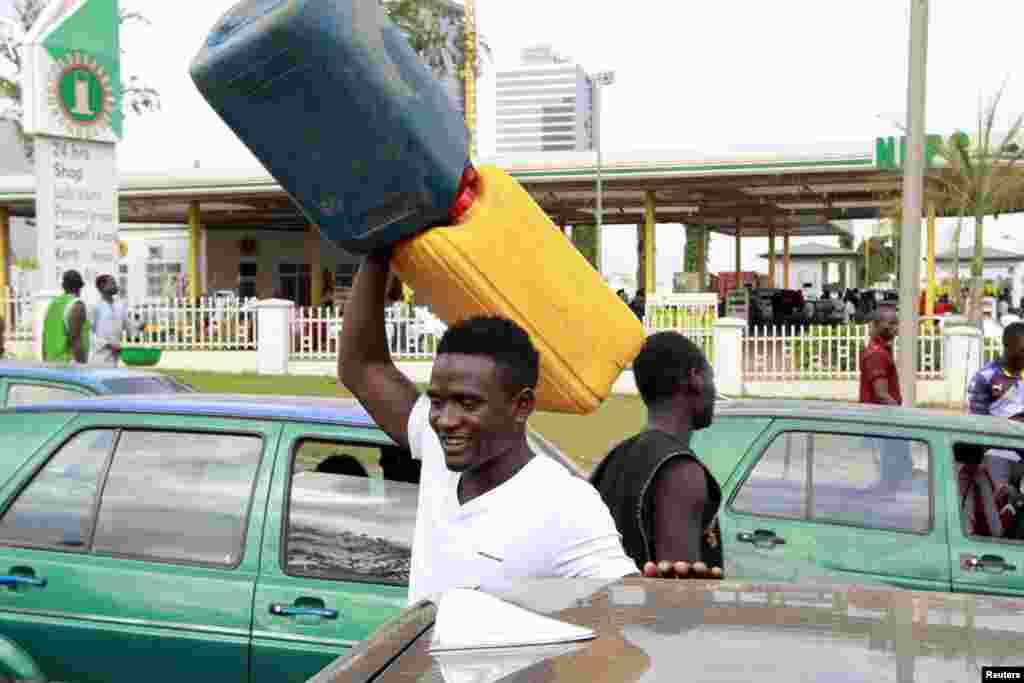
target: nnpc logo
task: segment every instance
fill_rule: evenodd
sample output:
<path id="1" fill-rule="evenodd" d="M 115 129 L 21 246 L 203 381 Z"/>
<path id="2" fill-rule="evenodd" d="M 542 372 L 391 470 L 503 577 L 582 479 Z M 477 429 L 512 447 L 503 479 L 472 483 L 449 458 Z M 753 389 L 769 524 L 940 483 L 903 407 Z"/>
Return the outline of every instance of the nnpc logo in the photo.
<path id="1" fill-rule="evenodd" d="M 56 61 L 51 72 L 49 92 L 49 107 L 54 120 L 58 121 L 71 136 L 87 139 L 95 138 L 111 129 L 114 110 L 116 103 L 110 77 L 106 70 L 92 58 L 80 51 L 73 51 L 63 58 Z"/>

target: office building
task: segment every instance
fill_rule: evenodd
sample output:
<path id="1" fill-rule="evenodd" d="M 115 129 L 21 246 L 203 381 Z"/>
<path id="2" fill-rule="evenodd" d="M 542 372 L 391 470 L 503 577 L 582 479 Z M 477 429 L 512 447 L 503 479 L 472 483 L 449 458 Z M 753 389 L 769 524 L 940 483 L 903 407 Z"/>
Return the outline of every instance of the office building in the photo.
<path id="1" fill-rule="evenodd" d="M 534 152 L 566 152 L 592 150 L 594 145 L 592 101 L 592 88 L 590 80 L 581 67 L 570 60 L 558 55 L 547 45 L 540 45 L 521 50 L 521 64 L 517 68 L 497 71 L 495 82 L 496 106 L 496 151 L 498 155 L 517 155 Z"/>

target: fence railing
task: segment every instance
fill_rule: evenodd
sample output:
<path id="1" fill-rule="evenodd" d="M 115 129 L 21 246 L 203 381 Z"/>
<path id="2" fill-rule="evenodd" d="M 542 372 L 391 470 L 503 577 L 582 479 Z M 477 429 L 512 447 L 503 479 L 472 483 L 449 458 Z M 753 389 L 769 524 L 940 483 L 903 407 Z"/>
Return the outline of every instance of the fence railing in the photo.
<path id="1" fill-rule="evenodd" d="M 756 327 L 745 337 L 744 360 L 744 376 L 754 381 L 791 380 L 851 380 L 859 378 L 861 354 L 869 341 L 868 325 L 851 324 L 835 326 L 814 325 L 806 327 L 780 326 Z M 918 379 L 942 379 L 942 335 L 936 325 L 922 325 L 919 337 L 919 350 Z"/>
<path id="2" fill-rule="evenodd" d="M 410 311 L 408 305 L 390 306 L 385 313 L 385 327 L 393 359 L 401 361 L 428 360 L 433 357 L 437 344 L 445 329 L 445 325 L 425 308 L 418 307 Z M 292 340 L 292 357 L 298 360 L 333 360 L 337 357 L 339 336 L 343 320 L 332 307 L 297 307 L 294 311 L 291 328 Z"/>
<path id="3" fill-rule="evenodd" d="M 0 314 L 3 318 L 5 329 L 5 341 L 9 343 L 18 342 L 32 342 L 34 337 L 33 324 L 33 303 L 30 295 L 16 293 L 11 288 L 0 290 Z"/>
<path id="4" fill-rule="evenodd" d="M 446 326 L 424 306 L 410 311 L 408 307 L 400 305 L 387 308 L 385 313 L 386 329 L 393 358 L 402 361 L 431 360 Z M 334 360 L 337 355 L 337 343 L 343 320 L 332 307 L 297 307 L 294 311 L 292 326 L 292 357 L 298 360 Z M 675 305 L 648 307 L 644 325 L 648 334 L 664 330 L 677 330 L 702 347 L 709 359 L 713 359 L 712 329 L 715 313 L 714 307 L 690 307 Z"/>
<path id="5" fill-rule="evenodd" d="M 998 336 L 985 336 L 983 339 L 983 351 L 982 364 L 983 366 L 998 359 L 1002 356 L 1003 352 L 1002 338 Z"/>
<path id="6" fill-rule="evenodd" d="M 647 304 L 644 323 L 648 330 L 662 330 L 706 328 L 710 329 L 717 318 L 717 304 L 712 303 L 704 304 L 690 304 L 661 303 L 657 304 Z"/>
<path id="7" fill-rule="evenodd" d="M 128 306 L 132 316 L 137 323 L 137 329 L 131 333 L 126 333 L 123 340 L 125 345 L 158 347 L 168 350 L 256 350 L 257 309 L 253 305 L 257 300 L 227 301 L 204 297 L 194 302 L 187 299 L 150 300 Z"/>

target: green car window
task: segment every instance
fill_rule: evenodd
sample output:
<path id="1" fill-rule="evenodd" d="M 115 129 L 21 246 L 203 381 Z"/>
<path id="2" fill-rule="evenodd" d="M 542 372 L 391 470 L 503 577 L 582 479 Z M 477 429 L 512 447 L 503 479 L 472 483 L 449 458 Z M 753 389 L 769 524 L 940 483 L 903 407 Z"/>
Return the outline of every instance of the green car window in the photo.
<path id="1" fill-rule="evenodd" d="M 808 456 L 806 434 L 784 433 L 776 437 L 758 460 L 750 475 L 742 484 L 732 503 L 733 510 L 762 516 L 801 519 L 805 515 L 807 496 L 807 470 Z"/>
<path id="2" fill-rule="evenodd" d="M 37 404 L 45 402 L 66 400 L 82 398 L 84 394 L 83 392 L 42 384 L 19 384 L 13 383 L 8 386 L 7 399 L 7 406 L 12 407 Z"/>
<path id="3" fill-rule="evenodd" d="M 102 494 L 93 549 L 97 553 L 235 567 L 240 560 L 250 503 L 263 448 L 261 437 L 248 435 L 124 430 L 121 435 Z"/>
<path id="4" fill-rule="evenodd" d="M 289 494 L 288 524 L 285 542 L 285 570 L 287 574 L 334 580 L 350 580 L 399 585 L 408 585 L 412 542 L 418 498 L 418 462 L 399 448 L 374 446 L 304 439 L 295 450 Z"/>
<path id="5" fill-rule="evenodd" d="M 775 437 L 740 488 L 732 503 L 735 511 L 763 516 L 825 522 L 880 529 L 925 533 L 931 529 L 931 486 L 929 449 L 926 443 L 897 438 L 806 432 L 785 432 Z"/>
<path id="6" fill-rule="evenodd" d="M 925 533 L 931 528 L 930 500 L 930 466 L 928 445 L 923 442 L 894 438 L 824 434 L 806 434 L 814 459 L 812 519 L 869 528 Z"/>
<path id="7" fill-rule="evenodd" d="M 64 549 L 86 549 L 93 531 L 95 499 L 104 467 L 114 442 L 115 430 L 90 430 L 78 433 L 62 447 L 37 474 L 0 519 L 0 541 L 10 544 L 49 546 Z"/>

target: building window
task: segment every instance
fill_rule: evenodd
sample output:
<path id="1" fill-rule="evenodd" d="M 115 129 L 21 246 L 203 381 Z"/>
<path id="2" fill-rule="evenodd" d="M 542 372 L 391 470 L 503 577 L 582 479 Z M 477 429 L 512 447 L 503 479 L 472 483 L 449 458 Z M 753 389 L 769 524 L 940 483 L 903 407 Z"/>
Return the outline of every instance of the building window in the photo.
<path id="1" fill-rule="evenodd" d="M 239 296 L 242 300 L 257 297 L 257 287 L 258 265 L 256 261 L 242 261 L 239 266 Z"/>
<path id="2" fill-rule="evenodd" d="M 152 260 L 163 260 L 163 246 L 148 246 L 148 258 Z"/>
<path id="3" fill-rule="evenodd" d="M 299 306 L 310 306 L 311 271 L 309 264 L 287 263 L 281 263 L 278 267 L 279 294 L 281 298 L 292 301 Z"/>
<path id="4" fill-rule="evenodd" d="M 183 264 L 179 262 L 147 262 L 146 267 L 146 296 L 151 298 L 172 297 L 177 295 L 183 269 Z"/>
<path id="5" fill-rule="evenodd" d="M 118 287 L 121 297 L 127 297 L 128 293 L 128 284 L 129 266 L 126 264 L 119 264 L 118 269 Z"/>

